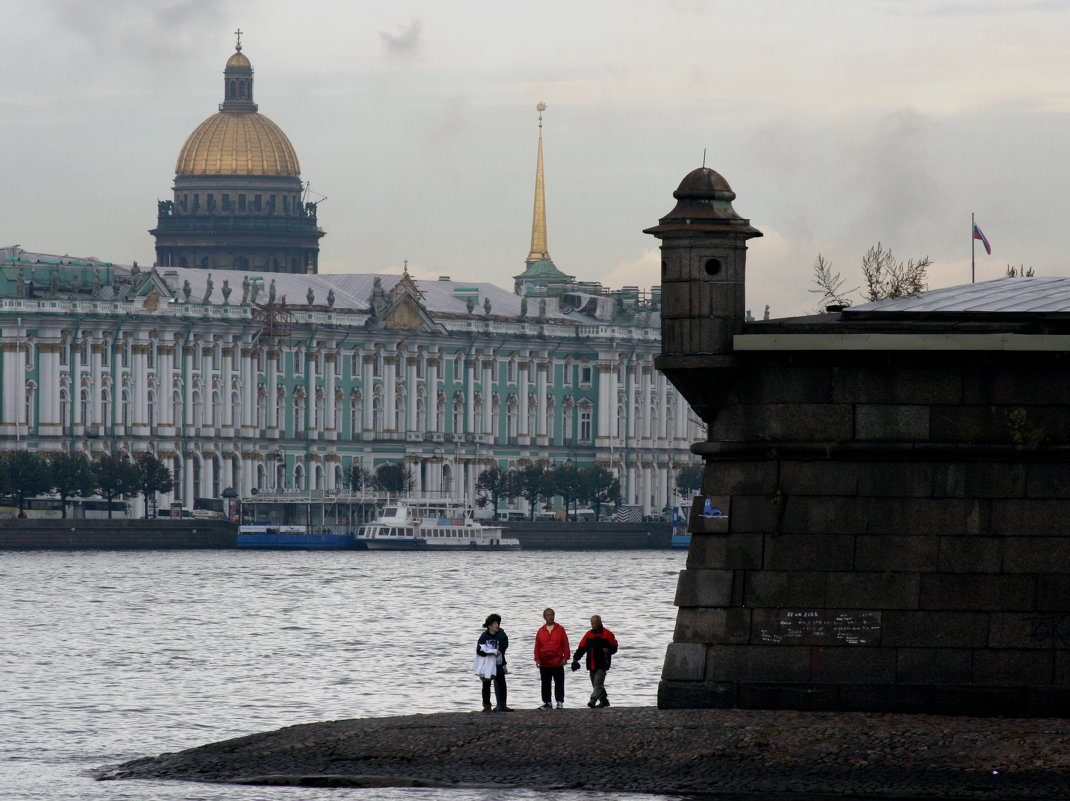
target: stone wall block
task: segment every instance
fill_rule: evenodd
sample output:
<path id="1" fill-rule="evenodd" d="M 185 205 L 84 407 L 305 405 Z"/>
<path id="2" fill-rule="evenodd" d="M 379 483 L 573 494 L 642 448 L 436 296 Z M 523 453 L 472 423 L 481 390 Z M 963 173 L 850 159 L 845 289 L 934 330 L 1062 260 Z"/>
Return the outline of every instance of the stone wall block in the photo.
<path id="1" fill-rule="evenodd" d="M 1067 513 L 1067 506 L 1063 501 L 1049 500 L 993 499 L 991 503 L 991 534 L 1002 536 L 1041 533 L 1051 536 L 1061 536 L 1070 534 L 1070 517 Z"/>
<path id="2" fill-rule="evenodd" d="M 855 406 L 855 439 L 861 441 L 927 441 L 930 436 L 929 407 L 921 405 L 892 405 L 884 403 L 860 404 Z"/>
<path id="3" fill-rule="evenodd" d="M 1003 571 L 1010 573 L 1033 573 L 1066 574 L 1070 573 L 1070 538 L 1058 537 L 1031 536 L 1010 538 L 1005 541 L 1003 548 Z"/>
<path id="4" fill-rule="evenodd" d="M 920 602 L 920 576 L 916 573 L 886 571 L 884 572 L 842 572 L 832 573 L 828 576 L 826 602 L 831 608 L 880 609 L 918 609 Z"/>
<path id="5" fill-rule="evenodd" d="M 746 708 L 769 709 L 788 709 L 804 711 L 816 711 L 838 709 L 841 705 L 841 688 L 834 685 L 816 685 L 808 683 L 741 683 L 738 690 L 741 704 Z"/>
<path id="6" fill-rule="evenodd" d="M 673 638 L 674 642 L 685 643 L 693 642 L 727 644 L 745 644 L 749 641 L 751 610 L 743 608 L 714 609 L 698 608 L 681 608 L 678 614 Z"/>
<path id="7" fill-rule="evenodd" d="M 902 684 L 945 684 L 968 683 L 972 681 L 973 651 L 967 649 L 945 648 L 900 648 L 897 652 L 897 661 L 896 682 Z"/>
<path id="8" fill-rule="evenodd" d="M 923 609 L 938 610 L 976 610 L 1007 611 L 1011 610 L 1032 611 L 1035 605 L 1036 579 L 1032 576 L 1023 575 L 959 574 L 950 575 L 935 573 L 921 574 L 921 605 Z"/>
<path id="9" fill-rule="evenodd" d="M 765 404 L 745 407 L 744 429 L 735 436 L 759 442 L 764 440 L 810 442 L 847 441 L 853 436 L 853 412 L 851 406 L 846 404 Z"/>
<path id="10" fill-rule="evenodd" d="M 779 526 L 779 532 L 783 534 L 831 534 L 854 535 L 864 532 L 867 526 L 868 503 L 865 498 L 845 497 L 785 496 L 785 510 Z"/>
<path id="11" fill-rule="evenodd" d="M 777 536 L 769 536 L 765 538 L 765 551 L 764 568 L 768 570 L 811 570 L 838 571 L 851 569 L 854 558 L 854 539 L 849 536 L 820 534 L 781 534 Z"/>
<path id="12" fill-rule="evenodd" d="M 994 537 L 965 537 L 951 536 L 939 538 L 939 556 L 937 570 L 947 573 L 996 573 L 1001 569 L 1005 539 Z"/>
<path id="13" fill-rule="evenodd" d="M 1023 497 L 1026 493 L 1026 469 L 1024 465 L 999 462 L 958 462 L 951 464 L 938 465 L 934 474 L 933 493 L 937 497 L 960 498 L 1014 498 Z"/>
<path id="14" fill-rule="evenodd" d="M 1070 648 L 1070 615 L 1063 612 L 1031 612 L 1027 613 L 992 613 L 990 623 L 989 648 L 1039 649 L 1046 650 Z"/>
<path id="15" fill-rule="evenodd" d="M 739 400 L 749 405 L 767 403 L 812 403 L 825 404 L 833 402 L 831 381 L 832 369 L 828 367 L 796 364 L 781 365 L 775 370 L 751 369 L 742 374 L 737 389 Z"/>
<path id="16" fill-rule="evenodd" d="M 707 462 L 704 470 L 702 490 L 705 495 L 723 494 L 732 496 L 737 495 L 769 495 L 778 484 L 778 464 L 773 461 L 727 461 L 715 460 Z"/>
<path id="17" fill-rule="evenodd" d="M 859 465 L 825 460 L 819 461 L 783 461 L 781 467 L 778 486 L 783 494 L 794 496 L 798 495 L 831 496 L 853 495 L 858 491 Z"/>
<path id="18" fill-rule="evenodd" d="M 1032 498 L 1065 499 L 1070 498 L 1070 462 L 1046 462 L 1031 464 L 1024 468 L 1026 476 L 1026 496 Z"/>
<path id="19" fill-rule="evenodd" d="M 940 538 L 933 536 L 901 535 L 863 535 L 855 538 L 855 559 L 853 567 L 856 571 L 931 572 L 937 570 Z"/>
<path id="20" fill-rule="evenodd" d="M 670 643 L 667 648 L 665 661 L 663 666 L 662 679 L 666 680 L 691 681 L 701 681 L 705 678 L 706 646 L 698 643 Z"/>
<path id="21" fill-rule="evenodd" d="M 904 686 L 902 685 L 849 684 L 840 686 L 841 709 L 863 712 L 878 712 L 908 714 L 924 713 L 931 708 L 931 694 L 928 687 L 917 685 Z"/>
<path id="22" fill-rule="evenodd" d="M 879 497 L 890 496 L 899 498 L 906 497 L 926 498 L 933 495 L 934 464 L 925 462 L 896 462 L 870 461 L 847 465 L 857 475 L 857 491 L 860 496 L 870 496 Z"/>
<path id="23" fill-rule="evenodd" d="M 723 607 L 731 605 L 733 571 L 708 569 L 692 570 L 681 570 L 675 600 L 676 607 Z"/>
<path id="24" fill-rule="evenodd" d="M 780 517 L 780 506 L 783 502 L 783 498 L 774 495 L 742 496 L 736 496 L 732 497 L 730 528 L 733 533 L 752 533 L 763 534 L 777 531 Z"/>
<path id="25" fill-rule="evenodd" d="M 1070 575 L 1039 575 L 1037 579 L 1037 600 L 1036 607 L 1038 611 L 1065 611 L 1070 612 Z"/>
<path id="26" fill-rule="evenodd" d="M 985 442 L 1010 443 L 1010 435 L 1007 426 L 1006 409 L 999 413 L 987 406 L 933 406 L 930 410 L 930 436 L 934 442 Z"/>
<path id="27" fill-rule="evenodd" d="M 892 498 L 870 498 L 868 508 L 866 534 L 893 534 L 936 535 L 959 534 L 975 535 L 988 533 L 989 523 L 989 502 L 965 498 L 933 498 L 929 499 L 913 498 L 898 499 Z"/>
<path id="28" fill-rule="evenodd" d="M 794 609 L 817 608 L 825 606 L 827 573 L 819 572 L 787 571 L 746 572 L 744 592 L 744 602 L 746 606 L 757 607 L 796 608 Z"/>
<path id="29" fill-rule="evenodd" d="M 995 685 L 1016 686 L 1031 685 L 1038 686 L 1051 685 L 1053 681 L 1055 661 L 1053 651 L 1018 650 L 983 650 L 974 654 L 974 682 L 981 685 Z"/>
<path id="30" fill-rule="evenodd" d="M 746 534 L 732 533 L 727 535 L 693 535 L 687 558 L 687 569 L 714 569 L 735 570 L 756 569 L 762 567 L 764 536 L 750 533 Z"/>
<path id="31" fill-rule="evenodd" d="M 707 648 L 706 676 L 712 681 L 756 682 L 765 681 L 779 682 L 808 681 L 810 672 L 809 649 L 789 646 L 763 645 L 714 645 Z"/>
<path id="32" fill-rule="evenodd" d="M 1027 693 L 1025 687 L 978 687 L 954 686 L 938 686 L 931 688 L 932 701 L 930 707 L 931 713 L 942 715 L 993 716 L 1003 716 L 1012 717 L 1020 715 L 1026 707 Z"/>
<path id="33" fill-rule="evenodd" d="M 949 611 L 942 612 L 924 611 L 889 610 L 882 613 L 881 644 L 885 646 L 902 647 L 980 648 L 987 646 L 989 622 L 989 614 L 981 612 Z"/>
<path id="34" fill-rule="evenodd" d="M 710 708 L 714 709 L 731 708 L 739 706 L 737 685 L 732 682 L 705 683 L 681 681 L 660 681 L 658 688 L 658 709 L 679 709 Z"/>
<path id="35" fill-rule="evenodd" d="M 895 365 L 881 364 L 869 359 L 838 369 L 835 379 L 834 400 L 839 401 L 872 404 L 962 404 L 963 388 L 961 370 L 949 369 L 946 364 L 927 366 L 915 363 L 910 365 Z"/>
<path id="36" fill-rule="evenodd" d="M 811 682 L 861 683 L 859 678 L 864 677 L 865 682 L 890 684 L 895 682 L 896 666 L 896 649 L 890 648 L 847 647 L 810 647 Z"/>

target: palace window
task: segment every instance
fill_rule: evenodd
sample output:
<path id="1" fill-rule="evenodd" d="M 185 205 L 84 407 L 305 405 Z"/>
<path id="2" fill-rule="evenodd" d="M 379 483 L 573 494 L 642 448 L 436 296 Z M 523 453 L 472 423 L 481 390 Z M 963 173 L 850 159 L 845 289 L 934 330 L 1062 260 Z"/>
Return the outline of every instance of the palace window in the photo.
<path id="1" fill-rule="evenodd" d="M 579 414 L 579 438 L 582 444 L 589 444 L 592 439 L 592 411 L 590 406 L 581 406 Z"/>
<path id="2" fill-rule="evenodd" d="M 591 365 L 582 365 L 580 368 L 580 383 L 583 388 L 589 388 L 592 383 L 592 379 L 593 371 Z"/>

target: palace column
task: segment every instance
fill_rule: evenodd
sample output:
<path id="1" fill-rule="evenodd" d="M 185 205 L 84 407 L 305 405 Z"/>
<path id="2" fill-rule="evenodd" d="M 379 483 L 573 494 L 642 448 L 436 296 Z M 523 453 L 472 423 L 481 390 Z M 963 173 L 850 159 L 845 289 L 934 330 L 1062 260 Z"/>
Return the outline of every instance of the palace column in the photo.
<path id="1" fill-rule="evenodd" d="M 362 380 L 363 426 L 363 440 L 374 440 L 374 413 L 373 403 L 374 395 L 373 376 L 375 356 L 371 354 L 367 354 L 362 357 L 363 376 Z"/>
<path id="2" fill-rule="evenodd" d="M 544 447 L 549 445 L 547 430 L 547 391 L 549 364 L 545 362 L 538 362 L 537 367 L 536 390 L 536 401 L 537 405 L 536 416 L 536 445 Z"/>
<path id="3" fill-rule="evenodd" d="M 183 434 L 188 436 L 198 434 L 192 428 L 195 415 L 193 400 L 193 390 L 194 378 L 193 361 L 195 345 L 185 345 L 183 349 L 183 374 L 184 418 L 181 422 Z"/>
<path id="4" fill-rule="evenodd" d="M 38 426 L 38 436 L 57 436 L 61 434 L 64 421 L 59 419 L 59 410 L 58 405 L 60 390 L 60 353 L 63 346 L 60 342 L 45 342 L 38 346 L 39 403 Z"/>
<path id="5" fill-rule="evenodd" d="M 323 439 L 333 440 L 338 438 L 339 421 L 337 420 L 335 400 L 338 354 L 335 349 L 325 355 L 324 396 L 325 394 L 324 415 L 325 419 L 321 422 Z"/>
<path id="6" fill-rule="evenodd" d="M 615 410 L 617 390 L 617 374 L 612 363 L 598 363 L 597 368 L 598 383 L 597 430 L 595 444 L 596 448 L 609 448 L 613 443 L 616 432 L 616 417 Z"/>
<path id="7" fill-rule="evenodd" d="M 525 446 L 530 445 L 529 416 L 528 400 L 529 396 L 529 364 L 524 364 L 519 367 L 518 384 L 518 445 Z"/>
<path id="8" fill-rule="evenodd" d="M 280 435 L 280 428 L 278 424 L 278 360 L 280 353 L 277 349 L 267 349 L 266 354 L 267 362 L 265 371 L 266 379 L 266 423 L 264 435 L 268 438 L 278 439 Z"/>
<path id="9" fill-rule="evenodd" d="M 217 421 L 220 436 L 229 438 L 235 436 L 237 421 L 234 420 L 232 397 L 235 371 L 234 358 L 235 349 L 231 344 L 222 348 L 221 353 L 221 363 L 220 367 L 222 412 L 220 421 Z"/>
<path id="10" fill-rule="evenodd" d="M 465 358 L 465 411 L 464 415 L 465 429 L 463 433 L 467 436 L 475 432 L 474 410 L 475 398 L 475 372 L 477 361 L 475 358 Z"/>
<path id="11" fill-rule="evenodd" d="M 241 355 L 241 404 L 242 418 L 240 422 L 240 435 L 244 437 L 254 437 L 258 435 L 257 426 L 257 388 L 256 371 L 254 367 L 254 358 L 256 354 L 256 349 L 249 347 L 242 347 L 240 351 Z M 236 425 L 240 421 L 235 421 Z"/>
<path id="12" fill-rule="evenodd" d="M 102 355 L 104 346 L 100 343 L 95 343 L 91 346 L 90 361 L 90 379 L 89 388 L 91 410 L 90 419 L 86 421 L 87 425 L 100 426 L 96 433 L 103 434 L 105 422 L 102 418 L 101 393 L 103 388 L 102 379 Z"/>
<path id="13" fill-rule="evenodd" d="M 405 439 L 421 441 L 424 433 L 418 430 L 417 415 L 418 380 L 417 375 L 419 356 L 411 356 L 406 358 L 406 393 L 407 397 L 406 412 L 406 432 Z M 425 414 L 427 405 L 425 402 Z"/>
<path id="14" fill-rule="evenodd" d="M 132 377 L 132 388 L 130 423 L 131 427 L 127 434 L 134 436 L 147 436 L 151 434 L 149 427 L 148 400 L 149 383 L 148 378 L 148 355 L 151 344 L 145 343 L 139 343 L 131 345 L 132 359 L 131 373 Z"/>
<path id="15" fill-rule="evenodd" d="M 442 361 L 441 357 L 435 357 L 428 360 L 427 367 L 427 406 L 428 412 L 427 431 L 435 433 L 442 433 L 438 427 L 439 405 L 439 391 L 438 384 Z"/>
<path id="16" fill-rule="evenodd" d="M 171 437 L 175 435 L 174 405 L 172 399 L 174 376 L 174 362 L 175 346 L 171 344 L 157 346 L 157 385 L 158 389 L 156 402 L 157 408 L 157 428 L 160 436 Z"/>
<path id="17" fill-rule="evenodd" d="M 397 380 L 398 356 L 392 354 L 383 357 L 383 413 L 384 433 L 387 439 L 394 439 L 397 432 Z"/>
<path id="18" fill-rule="evenodd" d="M 479 432 L 486 437 L 488 442 L 494 442 L 496 434 L 492 429 L 493 411 L 493 360 L 487 359 L 482 362 L 482 376 L 481 385 L 484 400 L 482 410 Z"/>

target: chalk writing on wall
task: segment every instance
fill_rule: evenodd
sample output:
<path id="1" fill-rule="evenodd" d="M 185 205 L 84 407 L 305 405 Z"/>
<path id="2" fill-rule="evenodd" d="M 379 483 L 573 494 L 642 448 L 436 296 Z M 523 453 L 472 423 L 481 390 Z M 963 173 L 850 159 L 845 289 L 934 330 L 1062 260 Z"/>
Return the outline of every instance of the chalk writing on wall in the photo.
<path id="1" fill-rule="evenodd" d="M 881 629 L 881 613 L 877 611 L 839 610 L 776 610 L 767 625 L 759 625 L 757 641 L 764 643 L 793 645 L 874 645 L 878 643 Z"/>

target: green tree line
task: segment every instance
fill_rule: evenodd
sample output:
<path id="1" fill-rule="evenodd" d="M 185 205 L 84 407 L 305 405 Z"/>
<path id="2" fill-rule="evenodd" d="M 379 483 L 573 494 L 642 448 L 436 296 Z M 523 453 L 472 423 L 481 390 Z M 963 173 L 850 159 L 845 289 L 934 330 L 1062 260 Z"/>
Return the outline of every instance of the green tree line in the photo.
<path id="1" fill-rule="evenodd" d="M 141 495 L 145 498 L 146 516 L 155 510 L 158 494 L 171 491 L 174 487 L 172 472 L 153 454 L 148 452 L 137 453 L 132 461 L 126 453 L 104 453 L 91 460 L 82 452 L 62 452 L 40 453 L 23 450 L 0 451 L 0 497 L 8 499 L 22 517 L 28 499 L 52 494 L 59 498 L 64 519 L 71 499 L 98 496 L 108 502 L 108 517 L 112 517 L 111 502 L 117 498 Z"/>

